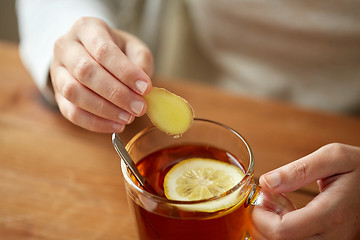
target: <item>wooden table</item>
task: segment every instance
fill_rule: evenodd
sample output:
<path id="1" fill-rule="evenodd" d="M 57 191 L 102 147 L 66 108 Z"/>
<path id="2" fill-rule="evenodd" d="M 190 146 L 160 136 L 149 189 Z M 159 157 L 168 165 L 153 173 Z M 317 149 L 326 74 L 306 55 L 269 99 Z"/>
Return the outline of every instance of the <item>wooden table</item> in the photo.
<path id="1" fill-rule="evenodd" d="M 39 92 L 22 65 L 18 53 L 18 45 L 0 42 L 0 210 L 0 239 L 117 239 L 130 240 L 137 239 L 136 229 L 127 206 L 127 201 L 120 169 L 120 162 L 112 146 L 110 134 L 93 133 L 77 127 L 65 120 L 58 111 L 50 108 L 44 103 Z M 231 126 L 243 134 L 253 148 L 256 160 L 256 176 L 299 158 L 330 142 L 340 142 L 360 146 L 360 118 L 336 115 L 306 110 L 283 103 L 246 98 L 201 85 L 168 81 L 163 78 L 155 81 L 157 85 L 165 87 L 187 99 L 193 106 L 196 116 L 216 120 Z M 316 184 L 312 184 L 289 195 L 298 207 L 304 206 L 317 192 Z M 135 121 L 121 136 L 128 141 L 135 133 L 149 124 L 148 118 L 144 117 Z"/>

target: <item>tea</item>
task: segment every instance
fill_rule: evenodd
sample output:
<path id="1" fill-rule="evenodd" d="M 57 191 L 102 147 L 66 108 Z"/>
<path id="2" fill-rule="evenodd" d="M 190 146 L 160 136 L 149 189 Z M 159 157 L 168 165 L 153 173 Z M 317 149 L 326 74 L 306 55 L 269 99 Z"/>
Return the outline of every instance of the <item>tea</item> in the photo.
<path id="1" fill-rule="evenodd" d="M 197 239 L 195 240 L 207 239 L 228 240 L 243 239 L 246 231 L 246 226 L 249 212 L 249 208 L 242 204 L 242 199 L 239 199 L 239 203 L 226 209 L 222 209 L 215 212 L 206 212 L 184 209 L 175 205 L 170 208 L 169 207 L 162 209 L 161 205 L 155 206 L 156 211 L 149 211 L 132 201 L 132 205 L 134 209 L 138 224 L 139 236 L 141 240 L 152 240 L 156 239 L 175 240 L 188 240 Z M 232 164 L 239 167 L 245 172 L 245 169 L 233 155 L 223 150 L 212 147 L 199 145 L 181 145 L 160 150 L 153 153 L 140 160 L 137 165 L 140 172 L 150 183 L 154 189 L 153 194 L 158 196 L 165 197 L 163 185 L 165 174 L 176 164 L 183 160 L 196 157 L 214 159 Z"/>

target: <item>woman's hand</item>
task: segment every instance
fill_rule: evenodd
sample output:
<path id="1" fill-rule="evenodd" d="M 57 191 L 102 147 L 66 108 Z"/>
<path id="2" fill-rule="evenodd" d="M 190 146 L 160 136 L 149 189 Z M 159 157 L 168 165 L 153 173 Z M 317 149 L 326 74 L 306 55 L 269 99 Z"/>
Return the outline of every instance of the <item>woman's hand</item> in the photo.
<path id="1" fill-rule="evenodd" d="M 261 176 L 260 181 L 260 185 L 266 190 L 279 193 L 284 193 L 293 191 L 301 187 L 314 181 L 317 181 L 320 192 L 312 201 L 303 208 L 287 213 L 281 217 L 267 209 L 260 207 L 255 207 L 253 214 L 254 229 L 251 230 L 251 234 L 254 235 L 254 239 L 299 239 L 303 240 L 308 239 L 322 239 L 327 240 L 334 239 L 353 239 L 360 231 L 360 148 L 341 144 L 334 143 L 323 147 L 311 154 L 300 159 Z"/>
<path id="2" fill-rule="evenodd" d="M 70 31 L 57 40 L 54 47 L 54 55 L 50 70 L 51 78 L 56 100 L 62 115 L 75 124 L 92 131 L 101 132 L 122 132 L 125 126 L 133 121 L 135 116 L 142 116 L 146 111 L 146 103 L 142 96 L 150 91 L 152 85 L 150 77 L 153 71 L 153 58 L 148 48 L 139 40 L 128 33 L 110 28 L 104 21 L 94 18 L 80 18 L 73 26 Z"/>

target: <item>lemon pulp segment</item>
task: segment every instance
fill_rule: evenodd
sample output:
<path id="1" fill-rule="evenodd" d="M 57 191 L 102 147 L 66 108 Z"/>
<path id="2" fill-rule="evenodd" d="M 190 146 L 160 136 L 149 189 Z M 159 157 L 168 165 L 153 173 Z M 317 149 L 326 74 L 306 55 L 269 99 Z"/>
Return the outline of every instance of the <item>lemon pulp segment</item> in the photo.
<path id="1" fill-rule="evenodd" d="M 152 123 L 162 131 L 170 135 L 179 135 L 185 132 L 191 125 L 193 118 L 193 109 L 187 101 L 180 97 L 162 88 L 153 87 L 149 94 L 144 96 L 147 102 L 148 107 L 146 112 Z"/>
<path id="2" fill-rule="evenodd" d="M 180 162 L 171 168 L 164 178 L 164 189 L 165 195 L 169 200 L 190 201 L 203 200 L 218 196 L 226 192 L 231 189 L 243 179 L 244 175 L 243 171 L 240 168 L 230 164 L 216 160 L 207 158 L 190 158 Z M 197 205 L 193 210 L 204 211 L 216 211 L 230 207 L 237 203 L 239 199 L 238 193 L 235 192 L 222 198 L 212 201 L 202 203 Z"/>

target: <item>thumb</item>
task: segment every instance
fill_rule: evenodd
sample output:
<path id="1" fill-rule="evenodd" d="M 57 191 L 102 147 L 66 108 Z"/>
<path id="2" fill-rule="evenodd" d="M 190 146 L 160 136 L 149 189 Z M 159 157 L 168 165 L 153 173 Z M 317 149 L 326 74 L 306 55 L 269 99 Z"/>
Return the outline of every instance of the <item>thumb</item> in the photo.
<path id="1" fill-rule="evenodd" d="M 300 188 L 316 180 L 323 179 L 336 174 L 340 174 L 352 170 L 342 161 L 340 161 L 341 156 L 344 156 L 343 151 L 346 147 L 345 145 L 333 143 L 334 144 L 329 144 L 302 158 L 272 171 L 261 176 L 259 180 L 260 184 L 263 188 L 273 192 L 282 193 L 290 192 Z"/>
<path id="2" fill-rule="evenodd" d="M 124 53 L 129 59 L 132 62 L 145 72 L 150 78 L 153 74 L 154 68 L 154 61 L 152 53 L 145 43 L 133 35 L 129 33 L 119 30 L 114 30 L 116 34 L 113 34 L 114 40 L 119 47 L 121 48 Z"/>

